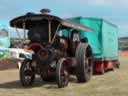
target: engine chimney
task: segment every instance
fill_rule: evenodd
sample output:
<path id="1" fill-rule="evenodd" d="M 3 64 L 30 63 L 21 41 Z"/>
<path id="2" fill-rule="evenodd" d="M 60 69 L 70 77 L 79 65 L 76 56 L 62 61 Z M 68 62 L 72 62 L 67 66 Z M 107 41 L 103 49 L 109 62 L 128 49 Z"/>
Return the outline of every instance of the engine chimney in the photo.
<path id="1" fill-rule="evenodd" d="M 41 14 L 48 14 L 52 11 L 49 9 L 42 9 L 40 10 Z"/>

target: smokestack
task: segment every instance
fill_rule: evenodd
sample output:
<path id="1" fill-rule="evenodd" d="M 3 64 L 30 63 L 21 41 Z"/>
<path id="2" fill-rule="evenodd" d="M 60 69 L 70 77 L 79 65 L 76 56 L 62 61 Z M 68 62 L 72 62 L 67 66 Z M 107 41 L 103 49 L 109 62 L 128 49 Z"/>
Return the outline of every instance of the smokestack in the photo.
<path id="1" fill-rule="evenodd" d="M 52 11 L 49 9 L 42 9 L 40 10 L 41 14 L 48 14 Z"/>

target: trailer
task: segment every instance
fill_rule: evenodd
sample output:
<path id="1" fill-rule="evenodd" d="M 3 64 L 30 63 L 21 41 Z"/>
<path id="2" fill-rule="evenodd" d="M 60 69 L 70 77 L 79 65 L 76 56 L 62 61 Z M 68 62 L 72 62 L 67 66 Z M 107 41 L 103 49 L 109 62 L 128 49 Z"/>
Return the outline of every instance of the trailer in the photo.
<path id="1" fill-rule="evenodd" d="M 73 17 L 75 18 L 70 18 L 67 20 L 71 20 L 69 21 L 86 26 L 93 29 L 95 31 L 91 32 L 82 32 L 78 34 L 80 37 L 80 39 L 85 41 L 89 43 L 93 51 L 94 65 L 94 71 L 99 73 L 104 74 L 104 72 L 110 70 L 114 70 L 114 66 L 118 67 L 119 69 L 120 62 L 119 64 L 118 55 L 118 27 L 116 25 L 112 24 L 111 23 L 107 21 L 102 19 L 93 18 L 77 17 Z M 73 36 L 72 30 L 63 30 L 63 36 L 66 37 L 71 38 Z M 77 36 L 74 35 L 76 38 Z"/>

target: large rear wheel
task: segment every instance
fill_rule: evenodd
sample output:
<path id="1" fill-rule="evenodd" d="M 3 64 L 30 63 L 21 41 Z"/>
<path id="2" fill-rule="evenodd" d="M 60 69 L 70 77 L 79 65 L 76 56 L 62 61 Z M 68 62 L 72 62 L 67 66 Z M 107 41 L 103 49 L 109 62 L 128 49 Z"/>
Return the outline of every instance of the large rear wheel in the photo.
<path id="1" fill-rule="evenodd" d="M 87 82 L 91 79 L 93 71 L 93 59 L 92 50 L 88 43 L 80 43 L 77 48 L 76 52 L 76 56 L 77 62 L 78 63 L 77 66 L 76 75 L 79 83 L 80 82 Z"/>

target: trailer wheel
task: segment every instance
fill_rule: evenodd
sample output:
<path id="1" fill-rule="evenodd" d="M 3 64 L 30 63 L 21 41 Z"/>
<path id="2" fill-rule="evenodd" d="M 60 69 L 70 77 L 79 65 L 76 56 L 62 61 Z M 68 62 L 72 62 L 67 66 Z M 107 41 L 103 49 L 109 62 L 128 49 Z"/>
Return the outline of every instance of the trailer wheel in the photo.
<path id="1" fill-rule="evenodd" d="M 118 59 L 114 64 L 115 68 L 119 69 L 120 67 L 120 63 Z"/>
<path id="2" fill-rule="evenodd" d="M 69 74 L 66 68 L 65 63 L 65 58 L 61 58 L 58 62 L 57 64 L 56 71 L 56 78 L 58 86 L 58 88 L 62 88 L 68 85 L 69 78 Z"/>
<path id="3" fill-rule="evenodd" d="M 32 61 L 32 60 L 25 59 L 21 65 L 20 70 L 20 83 L 21 81 L 22 86 L 27 87 L 32 86 L 33 82 L 34 82 L 35 76 L 34 70 L 31 65 Z"/>
<path id="4" fill-rule="evenodd" d="M 76 56 L 77 62 L 78 63 L 76 69 L 76 75 L 79 83 L 80 82 L 87 82 L 91 79 L 93 71 L 93 59 L 92 50 L 88 43 L 80 43 L 77 48 L 76 52 Z"/>
<path id="5" fill-rule="evenodd" d="M 120 63 L 116 65 L 116 68 L 119 69 L 120 67 Z"/>

